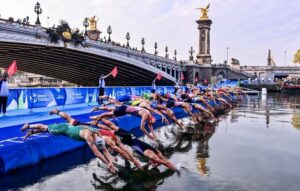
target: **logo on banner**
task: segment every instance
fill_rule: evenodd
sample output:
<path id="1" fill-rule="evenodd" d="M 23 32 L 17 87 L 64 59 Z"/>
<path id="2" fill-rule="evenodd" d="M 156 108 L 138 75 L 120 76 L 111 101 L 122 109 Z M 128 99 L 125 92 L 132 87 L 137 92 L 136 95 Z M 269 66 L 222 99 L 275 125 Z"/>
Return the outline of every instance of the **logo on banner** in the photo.
<path id="1" fill-rule="evenodd" d="M 41 94 L 38 94 L 32 93 L 30 97 L 30 99 L 32 103 L 43 102 L 47 102 L 51 101 L 49 97 L 49 96 Z"/>
<path id="2" fill-rule="evenodd" d="M 38 100 L 37 99 L 37 95 L 33 93 L 32 95 L 31 93 L 30 99 L 32 103 L 36 103 Z"/>
<path id="3" fill-rule="evenodd" d="M 84 95 L 83 97 L 82 93 L 72 93 L 71 96 L 72 100 L 84 99 Z"/>

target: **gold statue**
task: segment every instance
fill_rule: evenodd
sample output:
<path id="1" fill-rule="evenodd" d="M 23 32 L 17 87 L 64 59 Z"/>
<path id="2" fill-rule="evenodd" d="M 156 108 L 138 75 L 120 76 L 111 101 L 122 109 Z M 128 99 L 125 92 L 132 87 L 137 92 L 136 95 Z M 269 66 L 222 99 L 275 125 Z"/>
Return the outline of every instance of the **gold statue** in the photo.
<path id="1" fill-rule="evenodd" d="M 200 20 L 208 20 L 209 18 L 207 12 L 208 14 L 209 10 L 210 4 L 208 4 L 206 8 L 197 8 L 198 11 L 200 9 L 202 14 L 200 18 Z"/>
<path id="2" fill-rule="evenodd" d="M 93 31 L 97 30 L 97 19 L 95 17 L 97 16 L 92 16 L 94 17 L 89 18 L 89 27 L 91 31 Z"/>

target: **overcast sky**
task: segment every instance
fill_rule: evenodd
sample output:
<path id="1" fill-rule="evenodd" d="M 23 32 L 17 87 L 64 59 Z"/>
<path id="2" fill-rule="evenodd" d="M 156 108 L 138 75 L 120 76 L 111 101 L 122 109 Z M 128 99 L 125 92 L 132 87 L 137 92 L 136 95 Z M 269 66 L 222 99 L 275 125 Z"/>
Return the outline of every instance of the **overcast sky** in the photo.
<path id="1" fill-rule="evenodd" d="M 49 25 L 57 24 L 59 20 L 63 19 L 69 22 L 71 28 L 79 28 L 83 30 L 82 22 L 84 17 L 90 17 L 94 15 L 99 19 L 98 28 L 103 32 L 102 35 L 107 35 L 106 30 L 109 24 L 112 26 L 113 33 L 112 36 L 113 40 L 123 43 L 126 43 L 125 37 L 126 33 L 130 31 L 132 46 L 140 48 L 141 46 L 140 41 L 143 36 L 146 41 L 146 51 L 150 52 L 154 52 L 154 42 L 158 43 L 160 55 L 164 55 L 164 49 L 167 44 L 171 53 L 177 48 L 179 59 L 188 60 L 188 50 L 192 45 L 198 52 L 198 33 L 196 21 L 200 17 L 200 11 L 195 8 L 206 6 L 209 3 L 211 3 L 209 15 L 213 22 L 211 32 L 211 52 L 214 63 L 222 63 L 226 58 L 226 50 L 229 46 L 229 58 L 233 57 L 239 59 L 242 65 L 261 65 L 266 65 L 268 49 L 271 49 L 276 65 L 285 66 L 285 50 L 287 53 L 287 65 L 291 64 L 293 56 L 297 49 L 300 49 L 300 0 L 39 0 L 43 11 L 41 18 L 42 26 L 48 27 L 47 17 L 49 17 Z M 15 18 L 23 18 L 29 15 L 31 23 L 34 23 L 36 17 L 33 10 L 36 0 L 0 0 L 0 10 L 1 18 L 7 18 L 11 16 Z"/>

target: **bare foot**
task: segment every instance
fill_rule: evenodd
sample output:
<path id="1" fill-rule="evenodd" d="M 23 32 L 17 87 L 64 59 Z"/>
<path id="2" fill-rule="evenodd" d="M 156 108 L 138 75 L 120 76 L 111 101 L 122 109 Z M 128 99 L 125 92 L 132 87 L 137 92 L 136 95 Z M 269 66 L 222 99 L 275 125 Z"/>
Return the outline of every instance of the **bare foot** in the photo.
<path id="1" fill-rule="evenodd" d="M 60 113 L 59 112 L 59 110 L 55 108 L 56 109 L 51 110 L 49 114 L 51 115 L 56 114 Z"/>
<path id="2" fill-rule="evenodd" d="M 24 141 L 29 137 L 32 135 L 33 135 L 33 130 L 29 130 L 29 132 L 28 130 L 26 134 L 23 138 L 23 142 Z"/>
<path id="3" fill-rule="evenodd" d="M 27 130 L 27 128 L 28 130 L 30 125 L 27 123 L 26 123 L 22 126 L 21 131 L 23 132 Z"/>
<path id="4" fill-rule="evenodd" d="M 93 107 L 91 111 L 89 112 L 91 113 L 97 111 L 98 111 L 98 107 Z"/>

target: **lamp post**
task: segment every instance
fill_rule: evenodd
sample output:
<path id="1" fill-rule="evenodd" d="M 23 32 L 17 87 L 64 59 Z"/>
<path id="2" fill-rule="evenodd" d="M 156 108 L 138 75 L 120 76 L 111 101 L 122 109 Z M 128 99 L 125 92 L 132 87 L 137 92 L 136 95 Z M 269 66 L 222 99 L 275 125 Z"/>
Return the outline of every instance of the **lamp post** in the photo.
<path id="1" fill-rule="evenodd" d="M 127 32 L 126 37 L 127 43 L 126 47 L 129 48 L 130 48 L 129 39 L 130 41 L 130 34 L 131 33 Z"/>
<path id="2" fill-rule="evenodd" d="M 112 29 L 110 25 L 109 25 L 107 29 L 107 33 L 109 34 L 108 41 L 109 42 L 111 42 L 111 37 L 110 36 L 112 33 Z"/>
<path id="3" fill-rule="evenodd" d="M 174 53 L 174 59 L 176 62 L 177 58 L 177 50 L 175 48 Z"/>
<path id="4" fill-rule="evenodd" d="M 165 49 L 166 54 L 165 57 L 168 58 L 169 58 L 168 50 L 168 46 L 166 46 Z"/>
<path id="5" fill-rule="evenodd" d="M 41 24 L 39 19 L 39 15 L 42 14 L 42 10 L 40 6 L 40 4 L 41 3 L 37 2 L 34 8 L 34 11 L 37 15 L 37 19 L 35 23 L 35 24 L 40 26 Z"/>
<path id="6" fill-rule="evenodd" d="M 83 26 L 85 27 L 85 31 L 84 35 L 87 36 L 87 27 L 89 27 L 89 24 L 87 16 L 83 21 Z"/>
<path id="7" fill-rule="evenodd" d="M 158 45 L 156 41 L 154 44 L 154 46 L 155 50 L 154 55 L 158 55 L 158 50 L 157 52 Z"/>
<path id="8" fill-rule="evenodd" d="M 142 47 L 141 52 L 144 53 L 145 53 L 144 44 L 145 46 L 145 39 L 143 37 L 141 40 Z"/>
<path id="9" fill-rule="evenodd" d="M 285 68 L 286 66 L 286 59 L 287 53 L 285 49 L 285 59 L 284 57 L 285 61 Z"/>
<path id="10" fill-rule="evenodd" d="M 47 17 L 47 26 L 49 29 L 49 21 L 50 17 L 48 15 Z"/>
<path id="11" fill-rule="evenodd" d="M 229 47 L 227 47 L 226 51 L 227 49 L 227 55 L 226 64 L 228 64 L 228 57 L 229 51 Z"/>
<path id="12" fill-rule="evenodd" d="M 189 51 L 190 55 L 189 57 L 189 61 L 193 61 L 194 60 L 193 55 L 195 52 L 192 46 Z"/>

